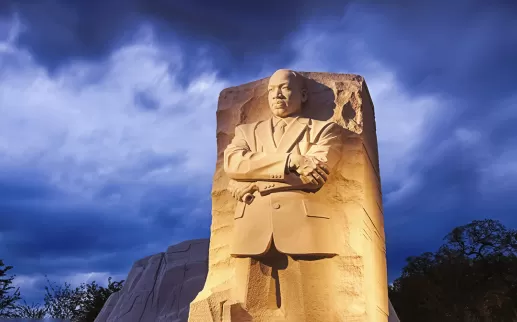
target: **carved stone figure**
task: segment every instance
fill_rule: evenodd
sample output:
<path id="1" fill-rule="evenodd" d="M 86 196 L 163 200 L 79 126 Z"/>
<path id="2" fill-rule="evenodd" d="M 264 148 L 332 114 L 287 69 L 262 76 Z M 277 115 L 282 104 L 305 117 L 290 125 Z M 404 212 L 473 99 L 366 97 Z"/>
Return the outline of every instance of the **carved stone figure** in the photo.
<path id="1" fill-rule="evenodd" d="M 322 321 L 387 322 L 389 313 L 387 291 L 386 262 L 382 199 L 373 106 L 364 79 L 357 75 L 322 73 L 301 73 L 280 69 L 269 78 L 226 89 L 220 93 L 217 115 L 217 161 L 212 190 L 212 220 L 209 255 L 209 269 L 205 285 L 191 304 L 189 322 L 232 321 L 274 321 L 315 322 Z"/>
<path id="2" fill-rule="evenodd" d="M 122 290 L 111 295 L 96 321 L 185 321 L 196 322 L 262 321 L 327 322 L 388 322 L 399 321 L 388 300 L 383 213 L 374 111 L 365 81 L 359 75 L 323 73 L 298 73 L 280 69 L 272 77 L 223 90 L 220 95 L 217 116 L 217 161 L 212 192 L 212 221 L 210 243 L 206 240 L 187 241 L 170 247 L 166 252 L 144 258 L 135 263 Z"/>
<path id="3" fill-rule="evenodd" d="M 270 78 L 268 88 L 268 100 L 273 117 L 263 121 L 239 125 L 235 130 L 235 136 L 224 152 L 224 169 L 230 180 L 229 188 L 238 203 L 235 210 L 234 237 L 232 247 L 232 254 L 238 256 L 264 255 L 272 246 L 284 254 L 337 254 L 338 252 L 333 236 L 329 209 L 313 196 L 326 181 L 329 173 L 339 161 L 341 150 L 341 127 L 335 123 L 302 117 L 302 105 L 308 98 L 303 76 L 288 70 L 279 70 Z"/>

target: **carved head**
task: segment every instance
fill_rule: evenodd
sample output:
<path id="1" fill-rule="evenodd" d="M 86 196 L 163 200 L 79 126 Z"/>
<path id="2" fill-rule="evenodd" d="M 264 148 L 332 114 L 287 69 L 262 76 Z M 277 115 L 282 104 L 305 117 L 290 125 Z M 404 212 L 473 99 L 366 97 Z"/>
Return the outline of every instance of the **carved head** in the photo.
<path id="1" fill-rule="evenodd" d="M 308 99 L 308 94 L 303 76 L 293 71 L 284 69 L 277 70 L 270 78 L 268 86 L 268 98 L 269 106 L 273 114 L 278 117 L 284 117 L 297 115 L 301 112 L 302 106 Z"/>

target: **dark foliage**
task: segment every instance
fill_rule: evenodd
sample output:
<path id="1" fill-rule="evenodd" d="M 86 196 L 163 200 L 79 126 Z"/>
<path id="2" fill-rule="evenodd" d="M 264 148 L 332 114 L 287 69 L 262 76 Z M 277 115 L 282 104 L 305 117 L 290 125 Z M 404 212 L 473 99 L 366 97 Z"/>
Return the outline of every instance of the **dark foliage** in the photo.
<path id="1" fill-rule="evenodd" d="M 33 319 L 41 319 L 45 318 L 47 309 L 38 304 L 30 304 L 32 305 L 27 304 L 25 300 L 23 300 L 23 304 L 17 304 L 17 305 L 14 311 L 14 317 L 18 318 Z"/>
<path id="2" fill-rule="evenodd" d="M 48 315 L 52 318 L 72 321 L 79 316 L 83 293 L 83 285 L 73 289 L 70 284 L 65 282 L 63 286 L 57 285 L 51 282 L 47 279 L 48 284 L 45 288 L 46 294 L 45 293 L 44 304 Z"/>
<path id="3" fill-rule="evenodd" d="M 458 227 L 445 237 L 445 243 L 434 253 L 428 252 L 415 257 L 409 257 L 401 277 L 395 280 L 389 291 L 390 298 L 397 313 L 402 322 L 418 321 L 423 322 L 447 321 L 484 322 L 505 322 L 517 321 L 517 231 L 508 229 L 496 220 L 482 220 Z"/>
<path id="4" fill-rule="evenodd" d="M 81 305 L 81 309 L 80 320 L 85 322 L 94 321 L 96 317 L 97 317 L 108 298 L 111 294 L 121 290 L 123 286 L 123 281 L 118 281 L 112 282 L 111 276 L 108 280 L 108 284 L 107 288 L 100 286 L 94 282 L 84 285 L 86 286 Z"/>
<path id="5" fill-rule="evenodd" d="M 74 289 L 71 288 L 70 284 L 66 283 L 62 286 L 53 285 L 49 280 L 49 286 L 46 287 L 45 303 L 45 307 L 47 315 L 56 319 L 63 319 L 75 322 L 93 322 L 101 310 L 108 297 L 113 293 L 122 289 L 123 281 L 115 281 L 114 283 L 110 277 L 106 288 L 99 285 L 94 281 L 88 284 L 84 283 Z"/>
<path id="6" fill-rule="evenodd" d="M 0 317 L 5 318 L 9 318 L 14 317 L 14 311 L 16 308 L 16 303 L 20 298 L 20 294 L 19 289 L 15 289 L 12 285 L 15 275 L 7 276 L 7 272 L 13 268 L 12 266 L 5 266 L 4 262 L 0 259 Z"/>
<path id="7" fill-rule="evenodd" d="M 25 300 L 20 303 L 21 298 L 19 289 L 16 289 L 12 286 L 15 275 L 7 277 L 7 272 L 14 267 L 5 265 L 0 259 L 0 318 L 42 319 L 47 317 L 75 322 L 93 322 L 101 310 L 110 295 L 122 289 L 124 281 L 117 281 L 113 282 L 111 276 L 108 280 L 108 286 L 104 287 L 99 285 L 94 281 L 88 284 L 84 283 L 73 289 L 70 284 L 58 285 L 47 280 L 49 285 L 45 287 L 46 294 L 44 300 L 44 305 L 34 304 L 27 304 Z"/>

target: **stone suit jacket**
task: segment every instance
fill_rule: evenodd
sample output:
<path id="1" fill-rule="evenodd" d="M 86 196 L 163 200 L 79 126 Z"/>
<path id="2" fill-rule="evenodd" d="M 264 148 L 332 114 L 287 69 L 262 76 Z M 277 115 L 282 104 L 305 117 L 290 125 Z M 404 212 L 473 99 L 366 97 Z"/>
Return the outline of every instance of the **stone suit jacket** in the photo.
<path id="1" fill-rule="evenodd" d="M 338 246 L 334 240 L 332 215 L 329 207 L 322 204 L 315 192 L 322 187 L 312 184 L 304 184 L 296 173 L 286 173 L 288 156 L 292 154 L 311 156 L 326 160 L 331 172 L 339 160 L 342 146 L 342 128 L 336 123 L 296 117 L 288 126 L 277 147 L 273 141 L 272 119 L 236 126 L 235 136 L 224 152 L 224 170 L 231 180 L 256 182 L 260 190 L 254 193 L 254 199 L 249 205 L 239 200 L 235 209 L 232 248 L 232 256 L 253 256 L 265 254 L 269 249 L 273 240 L 278 251 L 288 254 L 299 255 L 303 254 L 326 255 L 337 254 Z"/>

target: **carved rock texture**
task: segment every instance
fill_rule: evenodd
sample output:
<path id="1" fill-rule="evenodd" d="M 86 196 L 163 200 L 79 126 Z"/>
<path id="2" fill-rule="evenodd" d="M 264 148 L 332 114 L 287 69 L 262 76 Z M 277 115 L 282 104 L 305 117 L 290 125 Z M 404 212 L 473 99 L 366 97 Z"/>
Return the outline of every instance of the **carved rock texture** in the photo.
<path id="1" fill-rule="evenodd" d="M 98 316 L 94 322 L 187 322 L 190 303 L 202 288 L 206 278 L 207 270 L 207 257 L 209 241 L 208 239 L 186 241 L 169 247 L 166 252 L 149 256 L 135 262 L 127 278 L 122 290 L 111 295 Z"/>
<path id="2" fill-rule="evenodd" d="M 155 279 L 154 276 L 159 276 L 165 269 L 165 260 L 162 259 L 162 265 L 149 270 L 147 265 L 153 257 L 163 258 L 165 253 L 156 254 L 137 261 L 128 275 L 127 284 L 122 290 L 111 295 L 95 322 L 113 321 L 130 322 L 152 322 L 157 321 L 180 322 L 187 322 L 190 301 L 203 287 L 208 268 L 208 239 L 201 239 L 182 242 L 181 244 L 170 246 L 168 252 L 176 254 L 173 258 L 182 258 L 178 261 L 172 259 L 177 265 L 169 263 L 168 267 L 180 267 L 179 270 L 173 268 L 172 272 Z M 151 298 L 151 292 L 143 290 L 147 284 L 141 283 L 138 280 L 145 280 L 144 275 L 154 280 L 154 289 L 163 291 L 155 301 L 164 304 L 160 310 L 157 305 L 148 304 L 147 311 L 153 308 L 154 312 L 144 313 L 145 309 L 142 301 L 138 301 L 139 305 L 135 305 L 135 294 L 141 294 L 143 299 Z M 390 302 L 389 308 L 390 312 L 389 322 L 399 322 Z M 185 261 L 186 257 L 194 260 Z"/>
<path id="3" fill-rule="evenodd" d="M 304 107 L 304 116 L 321 120 L 332 120 L 346 129 L 343 139 L 344 147 L 341 160 L 323 188 L 318 193 L 326 205 L 341 214 L 336 220 L 340 252 L 338 256 L 325 260 L 324 273 L 319 273 L 312 267 L 314 274 L 309 277 L 310 284 L 327 299 L 313 309 L 302 318 L 289 319 L 285 316 L 279 317 L 264 312 L 251 316 L 240 304 L 236 290 L 243 287 L 240 272 L 243 266 L 249 266 L 249 274 L 260 274 L 260 270 L 253 272 L 250 260 L 230 257 L 230 245 L 233 226 L 233 215 L 236 203 L 226 189 L 229 180 L 223 169 L 223 152 L 233 137 L 236 125 L 268 119 L 270 115 L 267 98 L 268 78 L 223 90 L 220 94 L 217 113 L 217 160 L 212 191 L 212 218 L 208 276 L 203 289 L 191 304 L 189 322 L 218 321 L 291 321 L 304 322 L 323 321 L 387 322 L 389 313 L 389 302 L 387 294 L 387 275 L 383 211 L 374 109 L 364 78 L 357 75 L 325 73 L 300 73 L 308 79 L 309 100 Z M 262 287 L 253 284 L 256 294 L 246 294 L 247 298 L 259 299 L 267 291 L 267 285 Z M 250 284 L 259 279 L 249 275 L 245 278 Z M 321 282 L 315 283 L 317 277 Z"/>

